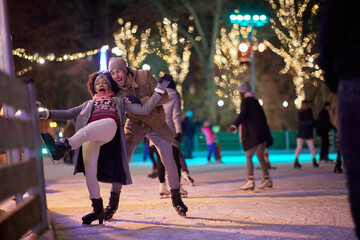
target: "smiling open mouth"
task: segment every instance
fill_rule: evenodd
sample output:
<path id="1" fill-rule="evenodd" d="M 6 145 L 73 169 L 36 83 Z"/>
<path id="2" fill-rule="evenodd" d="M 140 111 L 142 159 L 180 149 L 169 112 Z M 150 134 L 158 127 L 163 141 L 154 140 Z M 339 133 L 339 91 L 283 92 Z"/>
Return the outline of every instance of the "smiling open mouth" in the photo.
<path id="1" fill-rule="evenodd" d="M 100 88 L 99 91 L 101 93 L 105 93 L 105 89 L 104 88 Z"/>

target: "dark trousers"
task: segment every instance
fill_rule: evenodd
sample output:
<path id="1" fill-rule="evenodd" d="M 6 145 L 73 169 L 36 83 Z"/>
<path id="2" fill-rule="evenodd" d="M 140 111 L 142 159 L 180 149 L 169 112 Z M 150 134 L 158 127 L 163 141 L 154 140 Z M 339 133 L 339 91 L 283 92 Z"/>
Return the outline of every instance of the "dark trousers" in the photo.
<path id="1" fill-rule="evenodd" d="M 183 144 L 183 156 L 186 158 L 192 158 L 193 139 L 193 137 L 191 136 L 186 136 L 185 134 Z"/>
<path id="2" fill-rule="evenodd" d="M 330 143 L 329 145 L 329 134 L 327 133 L 325 134 L 323 134 L 319 137 L 321 137 L 321 144 L 320 159 L 326 160 L 328 159 L 329 147 Z"/>
<path id="3" fill-rule="evenodd" d="M 152 162 L 153 166 L 152 169 L 154 169 L 152 170 L 157 169 L 157 162 L 160 162 L 159 159 L 160 161 L 160 157 L 159 154 L 154 146 L 150 147 L 148 147 L 148 153 L 149 157 Z M 155 160 L 154 153 L 156 154 L 156 158 Z"/>
<path id="4" fill-rule="evenodd" d="M 173 146 L 172 145 L 172 149 L 174 157 L 175 162 L 177 167 L 179 177 L 179 181 L 180 183 L 181 176 L 180 172 L 181 168 L 180 160 L 179 149 Z M 158 173 L 158 178 L 160 183 L 164 183 L 165 181 L 165 168 L 162 162 L 160 161 L 159 160 L 157 165 Z"/>
<path id="5" fill-rule="evenodd" d="M 360 104 L 360 76 L 357 79 L 341 81 L 339 83 L 337 95 L 338 99 L 338 114 L 339 126 L 340 146 L 347 178 L 347 184 L 349 192 L 349 199 L 351 211 L 356 228 L 358 238 L 360 238 L 360 146 L 360 112 L 359 108 Z"/>
<path id="6" fill-rule="evenodd" d="M 342 162 L 342 157 L 341 148 L 339 147 L 336 160 L 336 165 L 341 166 Z"/>

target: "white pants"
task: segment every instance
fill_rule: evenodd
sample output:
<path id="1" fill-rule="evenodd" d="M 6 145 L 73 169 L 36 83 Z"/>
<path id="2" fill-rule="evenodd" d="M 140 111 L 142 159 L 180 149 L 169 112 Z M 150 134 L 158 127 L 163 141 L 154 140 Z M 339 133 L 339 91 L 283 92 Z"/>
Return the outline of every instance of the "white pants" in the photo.
<path id="1" fill-rule="evenodd" d="M 314 146 L 314 141 L 313 139 L 309 139 L 297 138 L 297 146 L 295 152 L 295 156 L 297 160 L 299 156 L 303 146 L 304 140 L 305 140 L 308 146 L 308 147 L 310 150 L 312 157 L 315 158 L 316 154 Z"/>
<path id="2" fill-rule="evenodd" d="M 90 199 L 95 198 L 97 199 L 100 198 L 100 189 L 99 184 L 97 178 L 97 167 L 100 148 L 103 144 L 110 142 L 116 134 L 117 126 L 116 121 L 110 118 L 105 118 L 90 123 L 86 126 L 75 133 L 72 137 L 68 139 L 70 146 L 74 149 L 78 148 L 82 145 L 83 146 L 82 150 L 85 172 L 86 182 L 90 197 Z M 112 191 L 119 192 L 122 186 L 121 184 L 113 183 L 113 187 Z"/>

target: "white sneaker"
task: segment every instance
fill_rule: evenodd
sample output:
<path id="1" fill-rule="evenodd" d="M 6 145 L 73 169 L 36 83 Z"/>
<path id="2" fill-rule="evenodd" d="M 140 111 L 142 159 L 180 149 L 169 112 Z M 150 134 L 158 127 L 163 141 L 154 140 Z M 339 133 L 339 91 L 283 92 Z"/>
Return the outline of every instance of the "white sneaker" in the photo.
<path id="1" fill-rule="evenodd" d="M 264 178 L 262 182 L 259 184 L 257 188 L 259 189 L 272 188 L 272 182 L 270 178 Z"/>
<path id="2" fill-rule="evenodd" d="M 170 192 L 166 184 L 167 183 L 160 183 L 159 188 L 159 193 L 161 198 L 165 198 L 170 197 Z"/>
<path id="3" fill-rule="evenodd" d="M 240 186 L 240 190 L 245 190 L 243 191 L 248 190 L 254 190 L 255 184 L 254 180 L 251 179 L 249 180 L 241 187 Z"/>

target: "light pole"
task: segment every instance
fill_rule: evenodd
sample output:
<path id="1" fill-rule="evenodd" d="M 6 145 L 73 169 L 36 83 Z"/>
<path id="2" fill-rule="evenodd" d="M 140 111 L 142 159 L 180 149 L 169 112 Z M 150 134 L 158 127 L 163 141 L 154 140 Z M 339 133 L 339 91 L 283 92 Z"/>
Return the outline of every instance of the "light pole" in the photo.
<path id="1" fill-rule="evenodd" d="M 230 15 L 230 20 L 232 24 L 236 23 L 243 27 L 250 27 L 250 54 L 251 74 L 251 84 L 252 90 L 255 94 L 255 67 L 254 46 L 254 42 L 253 38 L 254 36 L 253 32 L 254 28 L 258 28 L 264 26 L 267 22 L 268 24 L 268 18 L 264 15 L 252 15 L 252 16 L 248 14 L 244 15 L 238 14 L 234 14 Z"/>

